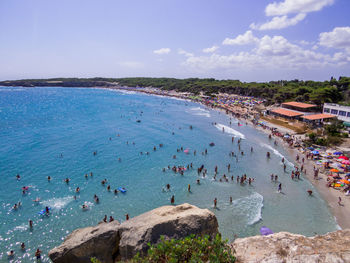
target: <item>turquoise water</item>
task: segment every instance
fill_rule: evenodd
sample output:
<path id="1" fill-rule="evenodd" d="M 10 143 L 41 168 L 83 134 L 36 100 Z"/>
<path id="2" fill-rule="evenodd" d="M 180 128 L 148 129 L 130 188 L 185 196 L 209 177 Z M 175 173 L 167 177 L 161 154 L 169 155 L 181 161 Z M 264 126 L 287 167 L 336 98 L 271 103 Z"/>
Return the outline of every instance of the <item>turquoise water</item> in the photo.
<path id="1" fill-rule="evenodd" d="M 48 263 L 47 252 L 62 241 L 66 235 L 76 228 L 97 224 L 106 215 L 112 215 L 116 220 L 124 221 L 126 212 L 132 217 L 159 206 L 170 204 L 170 196 L 175 195 L 175 204 L 187 202 L 214 212 L 219 220 L 220 232 L 231 241 L 235 235 L 241 237 L 259 234 L 260 226 L 269 226 L 274 232 L 287 231 L 308 235 L 320 234 L 335 230 L 337 226 L 325 203 L 307 180 L 292 181 L 289 176 L 292 169 L 292 158 L 281 147 L 273 145 L 266 135 L 247 125 L 239 126 L 237 120 L 231 119 L 224 114 L 191 102 L 161 97 L 99 89 L 55 88 L 10 88 L 0 87 L 0 208 L 0 262 L 8 262 L 6 252 L 13 249 L 16 255 L 13 261 L 32 262 L 35 251 L 38 246 L 44 253 L 43 261 Z M 242 186 L 235 181 L 221 182 L 213 180 L 215 165 L 219 166 L 217 180 L 224 174 L 237 176 L 246 173 L 248 177 L 255 177 L 255 182 L 251 185 Z M 194 169 L 190 169 L 182 176 L 167 169 L 163 172 L 162 167 L 192 163 Z M 115 195 L 100 184 L 105 177 L 112 190 L 118 187 L 125 187 L 128 193 Z M 283 190 L 283 194 L 276 193 L 278 184 L 270 181 L 270 173 L 278 174 Z M 205 178 L 197 176 L 197 168 L 204 163 L 209 172 Z M 51 216 L 41 216 L 37 213 L 46 206 L 52 207 Z M 281 159 L 283 155 L 288 161 L 287 172 L 283 173 Z M 241 149 L 245 154 L 239 155 L 237 138 L 242 138 Z M 30 186 L 28 194 L 22 195 L 21 186 Z M 12 210 L 12 206 L 19 201 L 23 204 L 17 211 Z M 85 201 L 91 208 L 87 211 L 82 211 L 81 206 Z M 21 242 L 25 242 L 27 250 L 22 253 L 19 248 Z M 315 193 L 313 197 L 306 196 L 306 189 L 312 189 Z M 93 194 L 99 195 L 100 203 L 94 204 Z M 218 209 L 213 208 L 213 199 L 218 198 Z M 238 159 L 229 156 L 230 150 L 238 154 Z M 33 220 L 34 226 L 32 230 L 28 226 L 28 219 Z M 189 154 L 176 150 L 180 148 L 189 149 Z M 171 186 L 171 191 L 163 191 L 168 182 Z M 67 177 L 71 179 L 69 186 L 62 181 Z M 38 197 L 42 201 L 36 205 L 32 200 Z M 267 160 L 266 151 L 272 152 L 271 159 Z M 21 174 L 21 181 L 16 181 L 15 174 Z M 227 172 L 227 163 L 231 163 L 231 172 Z M 85 174 L 91 172 L 94 176 L 85 178 Z M 191 194 L 187 190 L 187 184 L 191 184 Z M 79 186 L 81 190 L 77 195 L 74 190 Z M 209 142 L 215 142 L 215 147 L 209 147 Z M 201 154 L 207 147 L 208 155 Z M 235 142 L 231 143 L 231 136 L 235 136 Z M 228 200 L 231 195 L 233 199 L 232 205 Z M 201 185 L 195 184 L 199 177 Z M 250 153 L 250 147 L 254 147 L 254 152 Z M 153 146 L 157 146 L 157 150 L 153 152 Z M 48 183 L 47 176 L 53 179 Z M 72 199 L 75 194 L 78 200 Z"/>

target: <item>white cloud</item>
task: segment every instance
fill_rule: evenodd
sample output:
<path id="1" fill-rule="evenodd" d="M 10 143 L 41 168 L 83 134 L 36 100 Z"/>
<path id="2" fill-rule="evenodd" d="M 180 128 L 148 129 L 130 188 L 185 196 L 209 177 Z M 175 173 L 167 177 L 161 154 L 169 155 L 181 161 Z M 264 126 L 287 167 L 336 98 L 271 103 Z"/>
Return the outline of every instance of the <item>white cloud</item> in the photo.
<path id="1" fill-rule="evenodd" d="M 319 45 L 332 48 L 337 48 L 339 49 L 344 48 L 348 50 L 350 50 L 350 27 L 336 27 L 330 32 L 326 32 L 320 33 L 319 38 Z"/>
<path id="2" fill-rule="evenodd" d="M 231 70 L 237 69 L 244 70 L 260 69 L 269 70 L 287 69 L 288 70 L 302 69 L 306 68 L 309 69 L 320 68 L 326 66 L 339 66 L 348 63 L 349 57 L 341 54 L 328 55 L 310 49 L 306 49 L 298 45 L 292 43 L 282 36 L 270 36 L 266 35 L 260 39 L 256 37 L 255 47 L 249 51 L 241 52 L 237 52 L 227 55 L 212 54 L 208 56 L 194 56 L 187 58 L 184 64 L 189 67 L 197 71 L 204 73 L 214 70 L 220 70 L 224 69 Z"/>
<path id="3" fill-rule="evenodd" d="M 316 11 L 320 11 L 323 7 L 333 4 L 335 0 L 285 0 L 282 2 L 274 2 L 270 4 L 267 5 L 265 9 L 265 14 L 268 16 L 278 16 L 290 14 L 295 13 L 307 13 Z"/>
<path id="4" fill-rule="evenodd" d="M 252 31 L 248 30 L 243 35 L 239 35 L 235 38 L 234 39 L 226 38 L 223 42 L 222 44 L 225 45 L 244 45 L 248 44 L 255 43 L 258 41 L 258 38 L 254 37 Z"/>
<path id="5" fill-rule="evenodd" d="M 214 46 L 207 48 L 203 49 L 202 51 L 205 53 L 212 53 L 216 51 L 219 47 L 215 45 Z"/>
<path id="6" fill-rule="evenodd" d="M 335 0 L 283 0 L 285 1 L 275 2 L 271 3 L 266 6 L 265 11 L 266 16 L 272 16 L 273 18 L 269 21 L 265 23 L 252 23 L 250 26 L 251 29 L 260 30 L 265 30 L 280 29 L 296 25 L 301 21 L 305 19 L 306 15 L 311 12 L 319 11 L 325 7 L 333 4 Z M 296 14 L 294 17 L 290 17 L 291 14 Z"/>
<path id="7" fill-rule="evenodd" d="M 250 26 L 251 29 L 260 30 L 265 30 L 280 29 L 295 25 L 306 17 L 306 13 L 301 13 L 289 19 L 286 15 L 282 16 L 277 16 L 273 17 L 270 21 L 267 22 L 262 24 L 258 24 L 252 23 Z"/>
<path id="8" fill-rule="evenodd" d="M 193 53 L 187 52 L 185 50 L 181 49 L 179 49 L 178 52 L 179 55 L 183 55 L 187 57 L 189 57 L 193 56 Z"/>
<path id="9" fill-rule="evenodd" d="M 166 54 L 170 53 L 171 49 L 169 48 L 161 48 L 157 50 L 152 51 L 154 52 L 153 53 L 160 55 L 165 54 Z"/>

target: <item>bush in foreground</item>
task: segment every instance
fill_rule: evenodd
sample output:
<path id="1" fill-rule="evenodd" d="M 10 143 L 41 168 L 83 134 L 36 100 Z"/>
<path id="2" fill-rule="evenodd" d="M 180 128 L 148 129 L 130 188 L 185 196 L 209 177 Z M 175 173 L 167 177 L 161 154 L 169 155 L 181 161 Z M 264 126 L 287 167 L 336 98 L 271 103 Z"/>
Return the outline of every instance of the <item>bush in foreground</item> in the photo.
<path id="1" fill-rule="evenodd" d="M 174 239 L 166 240 L 162 236 L 162 241 L 156 245 L 152 245 L 148 244 L 150 247 L 146 256 L 142 258 L 139 254 L 129 261 L 131 262 L 152 263 L 174 262 L 172 263 L 183 262 L 211 262 L 230 263 L 235 262 L 235 258 L 230 247 L 227 245 L 227 241 L 223 241 L 218 233 L 215 238 L 211 239 L 208 235 L 198 237 L 191 235 L 183 239 L 177 240 Z"/>
<path id="2" fill-rule="evenodd" d="M 150 248 L 149 249 L 146 256 L 142 257 L 138 254 L 127 262 L 134 263 L 180 263 L 184 262 L 193 263 L 201 262 L 222 263 L 231 263 L 235 262 L 235 257 L 231 248 L 227 243 L 227 240 L 223 241 L 218 233 L 215 238 L 211 240 L 208 235 L 197 237 L 195 235 L 191 235 L 183 239 L 177 240 L 173 239 L 167 240 L 162 236 L 160 244 L 154 245 L 148 244 Z M 95 258 L 91 258 L 91 263 L 102 263 Z"/>

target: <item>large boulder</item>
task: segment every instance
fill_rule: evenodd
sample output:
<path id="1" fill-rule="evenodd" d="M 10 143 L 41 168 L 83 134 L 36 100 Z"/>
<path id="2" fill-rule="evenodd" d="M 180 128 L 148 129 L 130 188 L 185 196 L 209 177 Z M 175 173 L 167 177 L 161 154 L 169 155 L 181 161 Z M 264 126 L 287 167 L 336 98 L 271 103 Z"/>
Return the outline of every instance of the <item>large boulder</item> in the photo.
<path id="1" fill-rule="evenodd" d="M 120 239 L 119 248 L 119 254 L 118 259 L 122 260 L 129 259 L 139 252 L 141 255 L 145 254 L 148 248 L 147 243 L 156 244 L 161 240 L 161 236 L 163 236 L 167 239 L 178 239 L 183 238 L 191 234 L 202 235 L 206 234 L 214 237 L 218 232 L 218 223 L 215 214 L 206 209 L 201 209 L 195 206 L 185 203 L 177 206 L 163 206 L 145 213 L 121 224 L 119 228 Z"/>
<path id="2" fill-rule="evenodd" d="M 283 232 L 278 233 L 267 236 L 258 236 L 236 239 L 231 246 L 236 251 L 237 263 L 253 263 L 257 262 L 262 263 L 293 263 L 300 262 L 317 263 L 322 262 L 333 263 L 343 263 L 350 262 L 350 230 L 339 230 L 341 231 L 332 232 L 325 235 L 318 235 L 314 237 L 307 237 L 300 235 Z"/>
<path id="3" fill-rule="evenodd" d="M 49 254 L 50 259 L 55 263 L 84 263 L 91 262 L 90 258 L 95 257 L 105 263 L 113 263 L 117 252 L 117 246 L 119 242 L 118 228 L 120 224 L 117 220 L 109 223 L 101 223 L 96 226 L 83 228 L 75 230 L 69 235 L 67 237 L 61 245 L 51 250 Z"/>
<path id="4" fill-rule="evenodd" d="M 89 263 L 91 257 L 95 257 L 104 263 L 111 263 L 117 260 L 124 260 L 132 258 L 137 253 L 145 254 L 148 248 L 147 243 L 155 244 L 159 242 L 162 235 L 167 239 L 173 238 L 178 239 L 183 238 L 191 234 L 196 234 L 201 235 L 206 234 L 214 237 L 218 232 L 218 223 L 215 214 L 206 209 L 201 209 L 187 203 L 176 206 L 164 206 L 150 211 L 133 218 L 121 224 L 115 221 L 110 223 L 101 223 L 97 226 L 84 228 L 73 231 L 65 240 L 61 245 L 53 249 L 49 253 L 50 259 L 55 263 Z"/>

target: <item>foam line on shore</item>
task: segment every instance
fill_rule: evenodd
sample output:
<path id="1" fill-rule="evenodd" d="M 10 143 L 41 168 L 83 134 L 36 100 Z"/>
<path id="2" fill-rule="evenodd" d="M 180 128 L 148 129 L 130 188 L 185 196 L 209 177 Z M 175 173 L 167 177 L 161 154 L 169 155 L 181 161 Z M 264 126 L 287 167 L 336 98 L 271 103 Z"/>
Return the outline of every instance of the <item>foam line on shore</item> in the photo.
<path id="1" fill-rule="evenodd" d="M 200 107 L 193 107 L 189 109 L 192 114 L 193 112 L 193 115 L 200 116 L 211 117 L 210 113 L 209 111 L 204 109 Z"/>
<path id="2" fill-rule="evenodd" d="M 232 128 L 222 124 L 216 124 L 215 127 L 221 131 L 223 131 L 224 128 L 224 132 L 227 133 L 234 135 L 234 137 L 239 137 L 243 139 L 245 139 L 245 135 Z"/>
<path id="3" fill-rule="evenodd" d="M 273 148 L 273 147 L 269 145 L 264 143 L 260 143 L 260 144 L 262 147 L 270 149 L 274 154 L 280 157 L 285 159 L 285 163 L 292 167 L 294 167 L 294 164 L 289 161 L 286 157 L 277 150 Z"/>
<path id="4" fill-rule="evenodd" d="M 256 192 L 254 192 L 254 193 L 250 195 L 233 201 L 234 208 L 235 207 L 239 207 L 239 211 L 247 217 L 247 223 L 248 225 L 252 225 L 262 220 L 263 197 L 262 195 Z"/>

